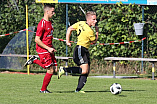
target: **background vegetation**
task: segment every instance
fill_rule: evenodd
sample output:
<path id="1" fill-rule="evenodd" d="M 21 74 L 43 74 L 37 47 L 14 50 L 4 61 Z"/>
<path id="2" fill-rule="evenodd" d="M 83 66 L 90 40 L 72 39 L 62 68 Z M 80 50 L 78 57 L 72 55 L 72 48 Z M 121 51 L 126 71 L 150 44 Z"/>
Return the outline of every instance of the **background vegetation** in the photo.
<path id="1" fill-rule="evenodd" d="M 125 5 L 118 3 L 114 5 L 96 4 L 69 4 L 68 7 L 69 8 L 68 13 L 69 21 L 70 25 L 76 22 L 81 20 L 85 20 L 85 17 L 79 7 L 80 5 L 85 11 L 92 10 L 96 11 L 97 15 L 99 30 L 100 31 L 98 43 L 117 43 L 127 41 L 141 40 L 144 37 L 146 37 L 146 40 L 144 40 L 144 57 L 148 58 L 157 58 L 156 44 L 157 46 L 157 35 L 156 30 L 157 26 L 156 22 L 157 12 L 157 6 L 144 6 L 145 13 L 144 14 L 144 21 L 142 21 L 142 6 L 133 4 Z M 38 4 L 33 0 L 1 0 L 0 7 L 0 34 L 4 34 L 21 30 L 21 29 L 25 29 L 25 5 L 28 4 L 29 16 L 29 26 L 37 26 L 38 22 L 42 19 L 43 15 L 43 4 Z M 121 45 L 106 45 L 108 46 L 100 45 L 93 45 L 90 47 L 92 67 L 92 73 L 103 73 L 107 74 L 112 72 L 112 63 L 103 61 L 103 57 L 141 57 L 141 42 L 133 43 Z M 55 11 L 56 13 L 52 20 L 54 27 L 54 37 L 62 39 L 65 39 L 66 29 L 66 4 L 56 4 L 55 3 L 56 7 Z M 125 74 L 132 73 L 136 73 L 140 68 L 140 62 L 124 62 L 122 61 L 117 64 L 118 69 L 117 72 Z M 56 56 L 66 56 L 66 46 L 65 42 L 61 42 L 53 39 L 53 43 L 57 50 Z M 145 22 L 144 31 L 144 36 L 139 36 L 135 35 L 133 24 L 140 22 Z M 7 44 L 16 34 L 3 37 L 0 37 L 0 54 Z M 30 54 L 36 54 L 35 47 L 35 43 L 33 40 L 30 49 Z M 68 47 L 68 56 L 72 56 L 74 48 L 76 44 L 73 44 L 71 48 Z M 145 62 L 145 73 L 150 72 L 150 64 Z M 73 32 L 71 39 L 72 41 L 76 41 L 76 32 Z M 73 61 L 69 61 L 71 67 L 74 65 Z M 37 65 L 32 67 L 38 67 Z"/>

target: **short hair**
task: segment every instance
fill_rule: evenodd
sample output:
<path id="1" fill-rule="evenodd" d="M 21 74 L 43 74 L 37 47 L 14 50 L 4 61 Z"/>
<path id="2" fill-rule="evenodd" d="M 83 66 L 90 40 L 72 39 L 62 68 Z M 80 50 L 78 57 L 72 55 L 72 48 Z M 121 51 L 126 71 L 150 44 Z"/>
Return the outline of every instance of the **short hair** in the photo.
<path id="1" fill-rule="evenodd" d="M 50 4 L 46 3 L 44 6 L 44 10 L 50 8 L 55 8 L 55 5 L 54 4 Z"/>
<path id="2" fill-rule="evenodd" d="M 92 15 L 96 15 L 96 12 L 92 11 L 88 11 L 86 14 L 86 18 L 87 18 Z"/>

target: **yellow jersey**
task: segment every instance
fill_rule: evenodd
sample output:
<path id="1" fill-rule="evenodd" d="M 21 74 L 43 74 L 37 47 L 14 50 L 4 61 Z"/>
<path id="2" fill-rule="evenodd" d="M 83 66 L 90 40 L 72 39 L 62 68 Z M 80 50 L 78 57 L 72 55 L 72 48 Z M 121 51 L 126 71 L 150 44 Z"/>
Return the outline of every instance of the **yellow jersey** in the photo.
<path id="1" fill-rule="evenodd" d="M 75 29 L 76 29 L 78 37 L 77 38 L 77 45 L 80 45 L 88 49 L 91 43 L 91 41 L 94 41 L 96 39 L 94 33 L 94 31 L 90 28 L 92 27 L 88 27 L 90 26 L 85 22 L 87 21 L 80 21 L 76 23 L 71 26 Z"/>

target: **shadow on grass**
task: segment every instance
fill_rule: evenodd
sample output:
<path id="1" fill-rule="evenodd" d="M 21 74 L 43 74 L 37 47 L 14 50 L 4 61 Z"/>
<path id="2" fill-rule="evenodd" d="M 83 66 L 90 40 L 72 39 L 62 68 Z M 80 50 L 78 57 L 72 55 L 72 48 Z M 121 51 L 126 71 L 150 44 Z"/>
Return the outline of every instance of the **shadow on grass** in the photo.
<path id="1" fill-rule="evenodd" d="M 54 91 L 52 92 L 59 93 L 74 93 L 74 91 Z"/>
<path id="2" fill-rule="evenodd" d="M 75 91 L 54 91 L 52 92 L 59 93 L 75 93 Z M 111 92 L 109 91 L 85 91 L 86 93 L 90 93 L 101 92 Z"/>
<path id="3" fill-rule="evenodd" d="M 122 90 L 122 92 L 135 92 L 144 91 L 146 90 Z M 122 93 L 117 95 L 120 97 L 127 97 L 127 95 L 122 95 Z"/>
<path id="4" fill-rule="evenodd" d="M 111 92 L 107 90 L 103 90 L 105 91 L 84 91 L 88 93 L 99 92 Z"/>
<path id="5" fill-rule="evenodd" d="M 90 93 L 101 92 L 99 93 L 103 92 L 101 93 L 106 92 L 111 92 L 109 90 L 105 90 L 103 91 L 85 91 L 86 93 Z M 76 91 L 54 91 L 52 92 L 59 93 L 74 93 Z M 146 90 L 122 90 L 122 92 L 135 92 L 144 91 Z"/>
<path id="6" fill-rule="evenodd" d="M 127 97 L 127 95 L 120 95 L 122 94 L 118 95 L 120 97 Z"/>
<path id="7" fill-rule="evenodd" d="M 143 91 L 147 91 L 145 90 L 122 90 L 123 92 L 127 91 L 125 92 L 136 92 Z"/>

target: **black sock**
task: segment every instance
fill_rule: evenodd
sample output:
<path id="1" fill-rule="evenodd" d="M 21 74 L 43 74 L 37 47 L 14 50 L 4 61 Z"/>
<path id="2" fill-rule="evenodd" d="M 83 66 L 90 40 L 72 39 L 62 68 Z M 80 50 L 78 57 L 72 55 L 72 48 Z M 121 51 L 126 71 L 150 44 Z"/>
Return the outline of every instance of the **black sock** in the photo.
<path id="1" fill-rule="evenodd" d="M 67 68 L 63 68 L 65 72 L 72 73 L 76 73 L 81 74 L 82 72 L 82 68 L 78 67 L 69 67 Z"/>
<path id="2" fill-rule="evenodd" d="M 78 85 L 76 91 L 80 91 L 84 86 L 86 84 L 87 78 L 88 75 L 86 74 L 82 75 L 81 74 L 78 81 Z"/>

